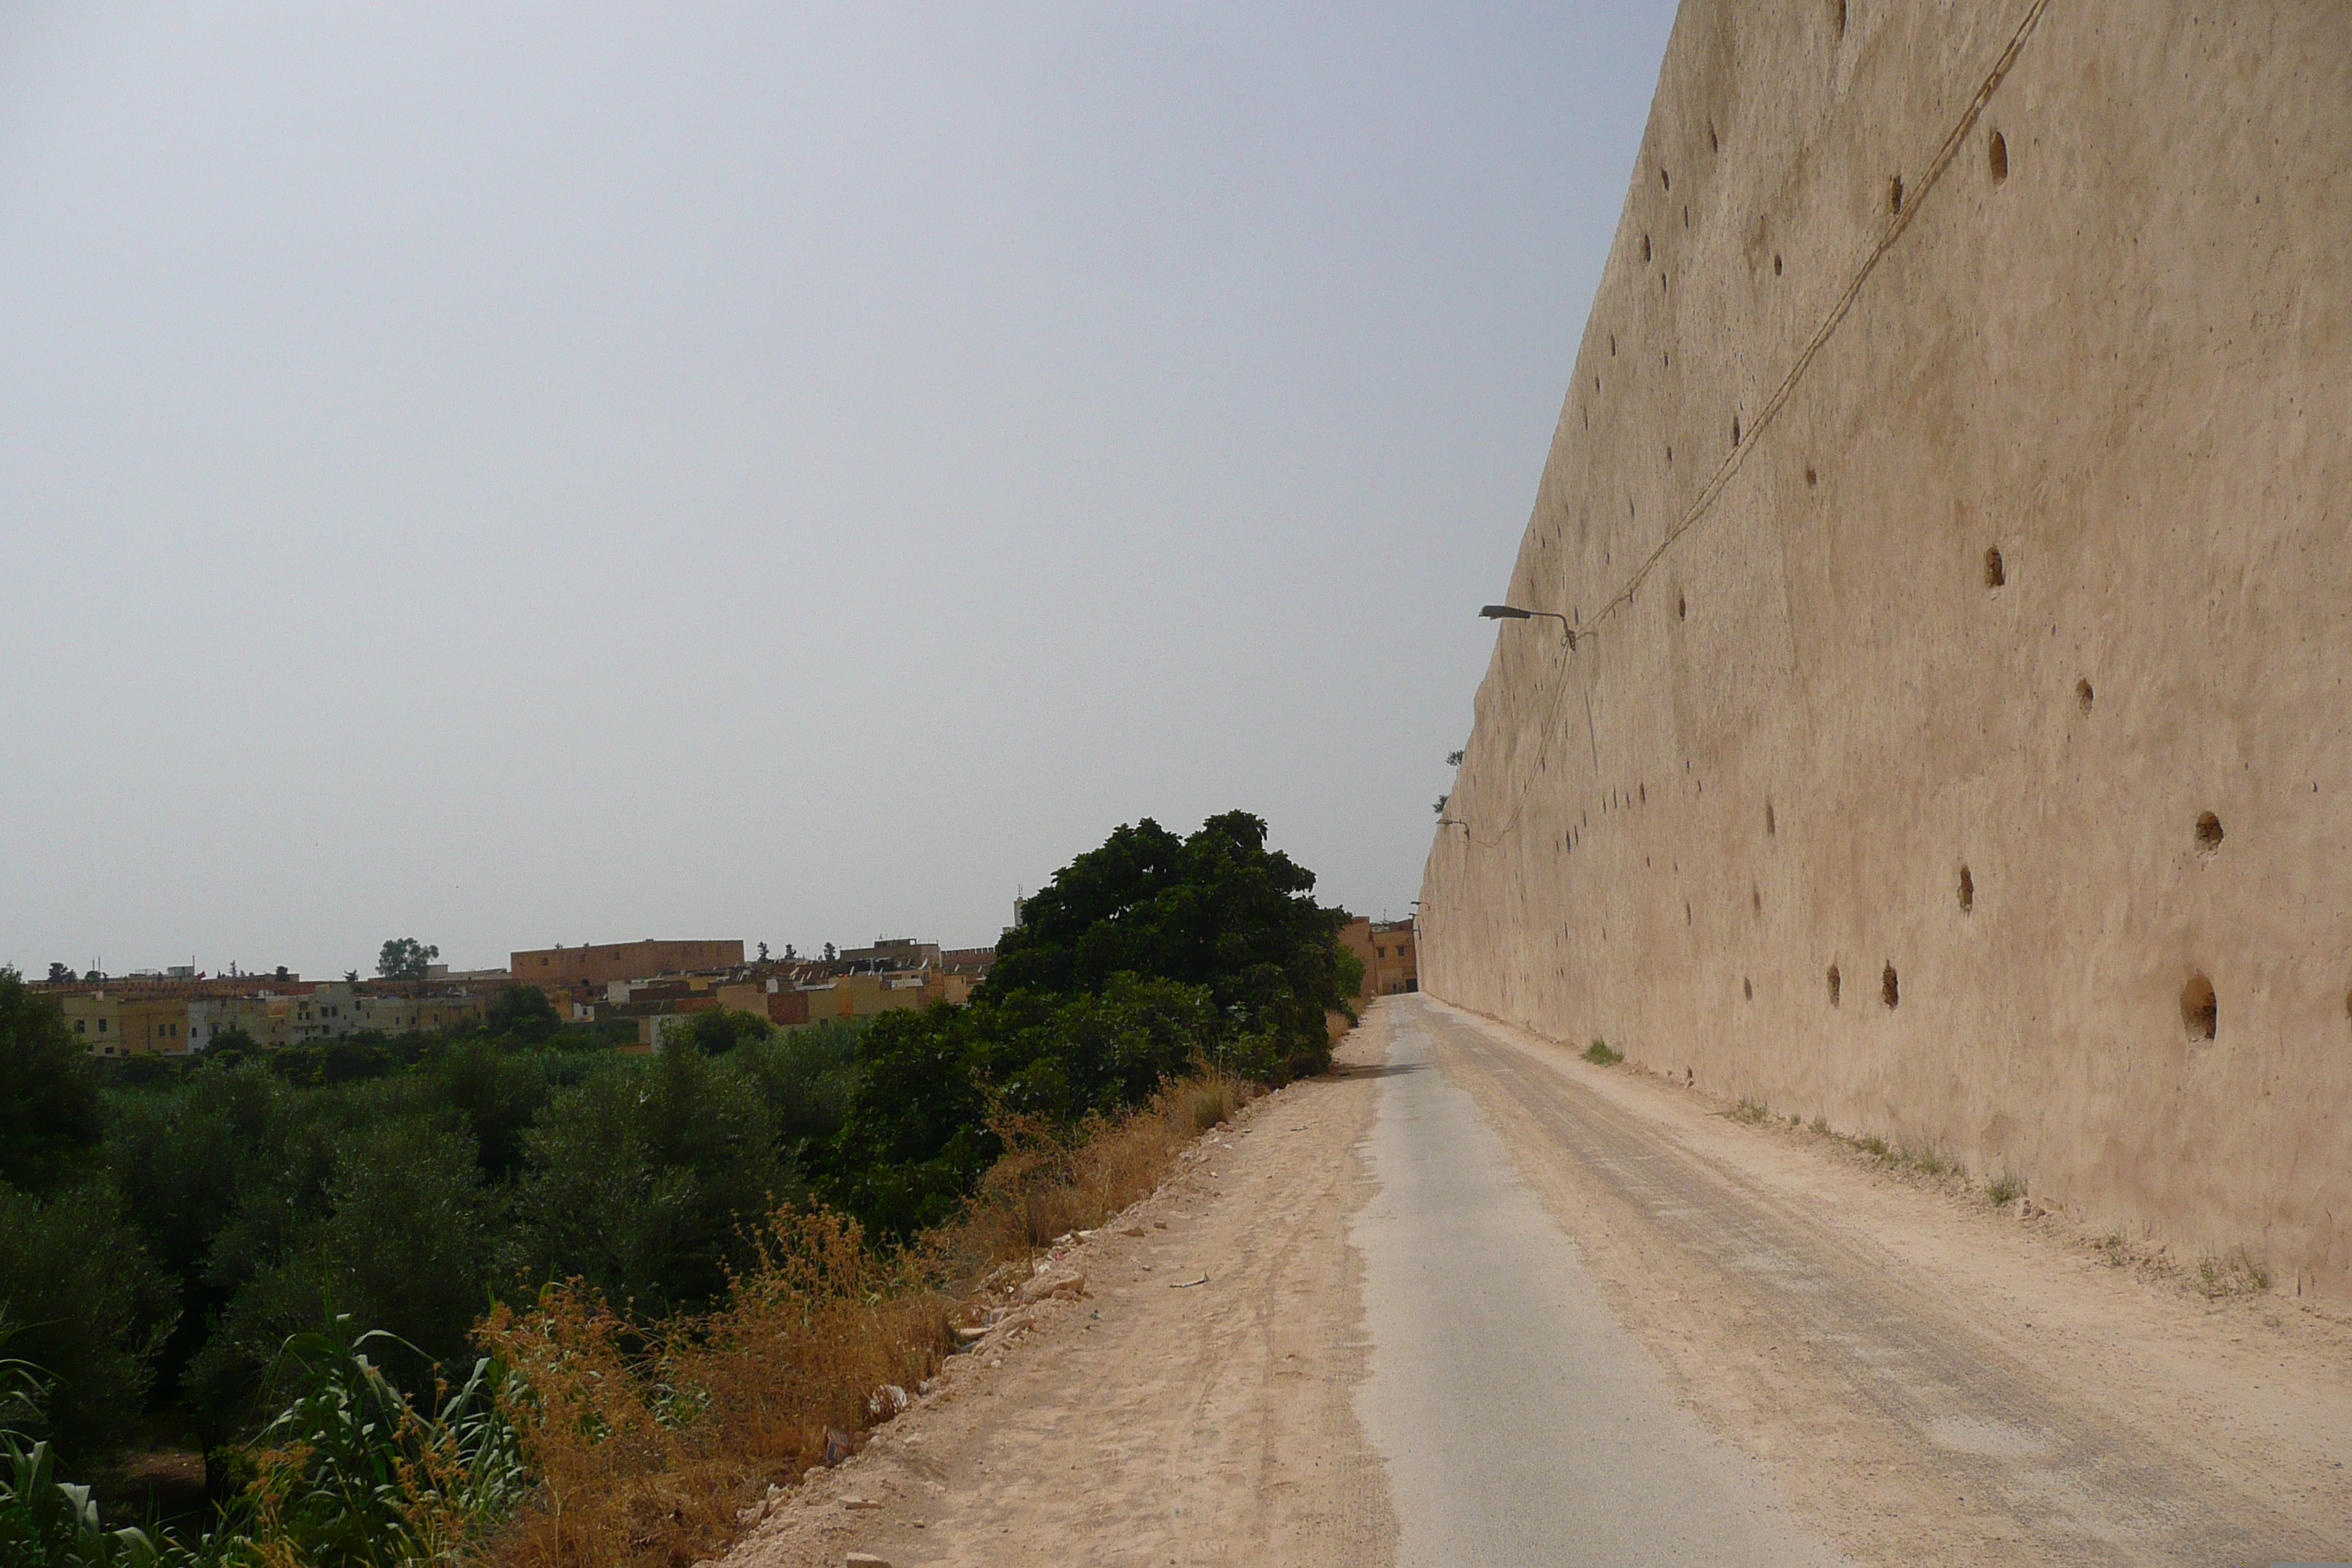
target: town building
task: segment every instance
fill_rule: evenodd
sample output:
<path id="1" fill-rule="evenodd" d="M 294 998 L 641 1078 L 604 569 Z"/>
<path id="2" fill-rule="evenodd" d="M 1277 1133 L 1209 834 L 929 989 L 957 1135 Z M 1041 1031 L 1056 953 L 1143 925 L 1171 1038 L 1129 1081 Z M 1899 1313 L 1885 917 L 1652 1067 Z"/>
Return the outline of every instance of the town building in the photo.
<path id="1" fill-rule="evenodd" d="M 1357 955 L 1363 964 L 1363 987 L 1359 996 L 1375 996 L 1413 993 L 1419 990 L 1415 933 L 1412 921 L 1376 921 L 1359 916 L 1341 928 L 1338 937 L 1343 946 Z"/>
<path id="2" fill-rule="evenodd" d="M 538 985 L 552 994 L 554 988 L 578 986 L 600 987 L 612 983 L 691 973 L 726 970 L 741 967 L 746 958 L 742 941 L 648 941 L 634 942 L 513 952 L 509 973 L 515 983 Z"/>

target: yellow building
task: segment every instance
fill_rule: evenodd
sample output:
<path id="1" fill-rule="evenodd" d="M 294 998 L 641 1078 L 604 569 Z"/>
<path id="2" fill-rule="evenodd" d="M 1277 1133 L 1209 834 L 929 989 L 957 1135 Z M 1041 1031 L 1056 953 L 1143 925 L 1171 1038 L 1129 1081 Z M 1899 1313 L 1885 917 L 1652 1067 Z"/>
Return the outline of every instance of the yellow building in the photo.
<path id="1" fill-rule="evenodd" d="M 181 1055 L 191 1050 L 190 1004 L 185 997 L 130 995 L 101 991 L 64 996 L 58 999 L 68 1027 L 91 1056 L 108 1058 L 156 1054 Z"/>
<path id="2" fill-rule="evenodd" d="M 920 1007 L 929 998 L 925 994 L 925 980 L 921 974 L 844 974 L 817 986 L 802 988 L 809 1002 L 808 1019 L 812 1023 L 875 1016 L 887 1011 Z"/>
<path id="3" fill-rule="evenodd" d="M 1363 987 L 1359 996 L 1375 996 L 1416 992 L 1418 988 L 1417 955 L 1414 928 L 1412 921 L 1374 921 L 1360 916 L 1342 928 L 1338 936 L 1342 945 L 1357 955 L 1363 964 Z"/>

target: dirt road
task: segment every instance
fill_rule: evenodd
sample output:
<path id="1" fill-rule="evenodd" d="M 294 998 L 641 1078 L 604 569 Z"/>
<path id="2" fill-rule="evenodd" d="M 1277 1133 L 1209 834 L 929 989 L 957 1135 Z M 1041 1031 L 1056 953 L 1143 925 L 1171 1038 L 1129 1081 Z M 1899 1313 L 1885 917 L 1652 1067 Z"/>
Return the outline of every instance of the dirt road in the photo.
<path id="1" fill-rule="evenodd" d="M 986 1342 L 864 1454 L 803 1489 L 730 1560 L 748 1568 L 833 1563 L 859 1550 L 895 1563 L 1333 1563 L 1754 1562 L 2232 1563 L 2352 1556 L 2352 1331 L 2269 1296 L 2214 1301 L 2108 1265 L 2053 1222 L 2032 1223 L 1871 1169 L 1828 1138 L 1730 1120 L 1715 1101 L 1413 997 L 1383 1001 L 1346 1045 L 1339 1072 L 1259 1102 L 1155 1197 L 1072 1251 L 1090 1291 Z"/>

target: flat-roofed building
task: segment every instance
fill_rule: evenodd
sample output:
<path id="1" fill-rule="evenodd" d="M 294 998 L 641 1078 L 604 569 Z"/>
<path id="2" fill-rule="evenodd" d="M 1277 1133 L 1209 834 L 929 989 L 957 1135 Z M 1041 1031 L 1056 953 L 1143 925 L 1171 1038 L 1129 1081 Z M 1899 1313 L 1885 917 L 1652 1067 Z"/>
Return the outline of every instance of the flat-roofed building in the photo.
<path id="1" fill-rule="evenodd" d="M 182 996 L 99 992 L 62 996 L 58 1001 L 68 1027 L 91 1056 L 108 1058 L 158 1054 L 177 1055 L 190 1051 L 190 999 Z"/>
<path id="2" fill-rule="evenodd" d="M 514 983 L 549 986 L 604 987 L 614 982 L 740 967 L 745 961 L 742 941 L 650 941 L 513 952 L 509 971 Z"/>
<path id="3" fill-rule="evenodd" d="M 1418 991 L 1417 952 L 1412 921 L 1374 921 L 1366 917 L 1357 917 L 1343 927 L 1338 936 L 1341 943 L 1359 957 L 1363 965 L 1363 988 L 1358 994 L 1374 996 L 1410 993 Z"/>

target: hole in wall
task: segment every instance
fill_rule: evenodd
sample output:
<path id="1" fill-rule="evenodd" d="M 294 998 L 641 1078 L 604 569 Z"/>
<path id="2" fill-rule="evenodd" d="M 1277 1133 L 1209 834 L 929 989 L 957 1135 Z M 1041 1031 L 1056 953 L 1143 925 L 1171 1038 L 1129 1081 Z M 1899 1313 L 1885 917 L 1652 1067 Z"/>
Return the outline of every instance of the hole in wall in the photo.
<path id="1" fill-rule="evenodd" d="M 1983 575 L 1985 586 L 1989 589 L 1997 589 L 2004 586 L 2006 579 L 2005 566 L 2001 553 L 1998 548 L 1988 548 L 1983 558 Z"/>
<path id="2" fill-rule="evenodd" d="M 1761 910 L 1760 889 L 1755 884 L 1751 882 L 1751 905 L 1754 912 L 1760 915 Z"/>
<path id="3" fill-rule="evenodd" d="M 1642 236 L 1641 257 L 1643 262 L 1647 263 L 1652 259 L 1652 248 L 1650 237 L 1646 233 Z"/>
<path id="4" fill-rule="evenodd" d="M 1776 836 L 1777 826 L 1775 812 L 1772 805 L 1769 800 L 1765 806 L 1764 817 L 1765 828 L 1768 837 Z"/>
<path id="5" fill-rule="evenodd" d="M 1842 989 L 1842 979 L 1838 966 L 1832 963 L 1827 972 L 1826 979 L 1829 1002 L 1833 1008 L 1840 1005 Z"/>
<path id="6" fill-rule="evenodd" d="M 2180 1001 L 2183 1026 L 2192 1041 L 2212 1041 L 2218 1037 L 2218 999 L 2210 980 L 2200 972 L 2192 975 L 2182 990 Z"/>
<path id="7" fill-rule="evenodd" d="M 1686 900 L 1685 907 L 1685 913 L 1686 926 L 1694 924 L 1692 907 Z"/>
<path id="8" fill-rule="evenodd" d="M 1804 479 L 1809 488 L 1816 486 L 1818 481 L 1815 469 L 1809 466 L 1804 471 Z"/>
<path id="9" fill-rule="evenodd" d="M 2086 714 L 2092 710 L 2095 700 L 2094 687 L 2086 679 L 2077 679 L 2074 693 L 2075 700 L 2079 710 Z"/>
<path id="10" fill-rule="evenodd" d="M 1736 447 L 1739 445 L 1741 438 L 1741 424 L 1736 416 L 1731 422 L 1731 445 Z"/>
<path id="11" fill-rule="evenodd" d="M 1660 173 L 1663 189 L 1671 190 L 1671 182 L 1669 171 L 1661 166 Z"/>
<path id="12" fill-rule="evenodd" d="M 1899 981 L 1896 970 L 1889 961 L 1883 968 L 1881 988 L 1881 997 L 1883 1005 L 1889 1009 L 1894 1009 L 1900 1004 Z"/>
<path id="13" fill-rule="evenodd" d="M 1743 999 L 1752 1001 L 1753 996 L 1752 983 L 1748 977 L 1743 977 Z"/>
<path id="14" fill-rule="evenodd" d="M 1646 785 L 1644 782 L 1637 784 L 1637 791 L 1642 804 L 1646 804 Z"/>
<path id="15" fill-rule="evenodd" d="M 1841 39 L 1844 37 L 1847 26 L 1847 0 L 1832 0 L 1832 9 L 1834 24 L 1837 36 Z"/>
<path id="16" fill-rule="evenodd" d="M 1891 213 L 1898 215 L 1902 212 L 1904 200 L 1904 184 L 1901 175 L 1895 174 L 1890 181 L 1888 201 Z"/>
<path id="17" fill-rule="evenodd" d="M 1781 276 L 1783 272 L 1783 263 L 1781 256 L 1776 252 L 1773 258 L 1773 269 L 1776 277 Z"/>
<path id="18" fill-rule="evenodd" d="M 2209 811 L 2200 814 L 2197 819 L 2194 831 L 2197 848 L 2200 854 L 2210 856 L 2217 851 L 2225 837 L 2222 826 L 2215 814 Z"/>
<path id="19" fill-rule="evenodd" d="M 1719 139 L 1715 126 L 1710 122 L 1708 126 L 1708 132 L 1711 153 L 1719 153 Z"/>
<path id="20" fill-rule="evenodd" d="M 1988 148 L 1988 161 L 1990 176 L 1995 184 L 2003 183 L 2008 176 L 2009 163 L 2005 138 L 2001 132 L 1995 131 L 1990 137 Z"/>
<path id="21" fill-rule="evenodd" d="M 1678 620 L 1686 618 L 1686 601 L 1685 597 L 1678 594 L 1676 604 L 1676 613 Z"/>
<path id="22" fill-rule="evenodd" d="M 1683 210 L 1683 222 L 1685 228 L 1690 227 L 1690 210 L 1686 205 Z"/>
<path id="23" fill-rule="evenodd" d="M 1673 460 L 1673 448 L 1670 444 L 1665 447 L 1664 453 L 1665 461 L 1670 465 Z"/>
<path id="24" fill-rule="evenodd" d="M 1615 358 L 1617 352 L 1617 342 L 1613 332 L 1609 338 L 1610 354 Z"/>
<path id="25" fill-rule="evenodd" d="M 1963 863 L 1959 869 L 1958 886 L 1958 897 L 1959 908 L 1964 914 L 1972 911 L 1974 889 L 1972 876 L 1969 867 Z"/>

